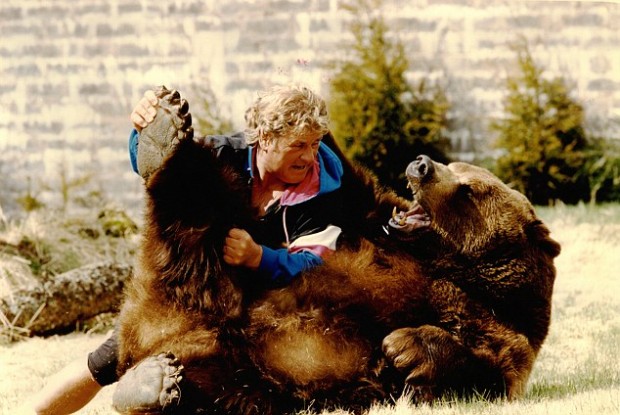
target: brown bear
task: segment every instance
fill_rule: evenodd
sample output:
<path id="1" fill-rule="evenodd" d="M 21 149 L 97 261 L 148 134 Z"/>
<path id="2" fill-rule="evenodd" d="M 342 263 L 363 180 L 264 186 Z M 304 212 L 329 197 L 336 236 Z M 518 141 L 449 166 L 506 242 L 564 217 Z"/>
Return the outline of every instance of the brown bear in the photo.
<path id="1" fill-rule="evenodd" d="M 304 273 L 289 286 L 271 290 L 256 285 L 246 271 L 226 265 L 220 257 L 225 235 L 232 226 L 251 228 L 252 217 L 240 177 L 218 161 L 209 142 L 192 139 L 191 128 L 174 111 L 186 113 L 175 100 L 156 116 L 176 127 L 142 131 L 141 142 L 159 134 L 157 141 L 171 143 L 171 134 L 180 138 L 146 182 L 147 204 L 143 241 L 134 277 L 127 288 L 119 320 L 120 359 L 119 374 L 123 375 L 115 391 L 114 404 L 118 412 L 160 411 L 182 413 L 274 414 L 291 412 L 305 407 L 361 409 L 402 392 L 406 384 L 417 401 L 431 400 L 448 393 L 517 397 L 523 390 L 535 358 L 547 334 L 555 269 L 552 260 L 561 250 L 524 196 L 508 187 L 486 170 L 463 163 L 440 165 L 421 155 L 405 171 L 415 199 L 409 203 L 377 185 L 375 180 L 366 170 L 347 163 L 345 181 L 351 201 L 339 249 L 321 266 Z M 402 212 L 390 219 L 393 206 Z M 330 136 L 324 140 L 338 152 Z"/>

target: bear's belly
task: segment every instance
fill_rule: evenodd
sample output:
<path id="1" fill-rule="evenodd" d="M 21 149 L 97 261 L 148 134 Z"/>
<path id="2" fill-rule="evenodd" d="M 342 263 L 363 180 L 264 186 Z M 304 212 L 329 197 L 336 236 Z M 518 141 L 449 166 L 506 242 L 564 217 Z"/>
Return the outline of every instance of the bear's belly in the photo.
<path id="1" fill-rule="evenodd" d="M 274 381 L 281 384 L 294 384 L 307 390 L 317 387 L 328 388 L 344 381 L 349 381 L 365 372 L 372 352 L 371 348 L 367 342 L 347 331 L 339 331 L 336 326 L 328 327 L 319 320 L 298 318 L 300 316 L 289 316 L 279 320 L 277 325 L 273 325 L 268 332 L 263 332 L 258 342 L 253 343 L 256 347 L 255 351 L 264 373 Z"/>

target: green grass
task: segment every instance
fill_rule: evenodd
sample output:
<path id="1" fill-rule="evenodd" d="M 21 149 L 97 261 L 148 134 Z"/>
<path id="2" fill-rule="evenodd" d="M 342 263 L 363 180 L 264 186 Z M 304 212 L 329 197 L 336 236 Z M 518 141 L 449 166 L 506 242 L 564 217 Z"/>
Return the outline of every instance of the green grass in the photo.
<path id="1" fill-rule="evenodd" d="M 589 206 L 581 205 L 537 209 L 539 214 L 550 227 L 553 237 L 562 244 L 562 252 L 556 261 L 558 273 L 554 292 L 552 324 L 548 338 L 541 351 L 530 379 L 526 396 L 514 402 L 490 402 L 480 399 L 465 401 L 446 401 L 430 406 L 411 407 L 405 400 L 370 409 L 369 415 L 403 415 L 407 414 L 434 415 L 481 415 L 492 414 L 523 415 L 554 414 L 611 415 L 620 413 L 620 205 Z M 45 339 L 34 338 L 0 348 L 0 402 L 0 414 L 16 414 L 16 408 L 44 385 L 46 377 L 60 369 L 63 365 L 95 348 L 105 338 L 104 334 L 73 334 Z M 112 388 L 108 386 L 79 414 L 112 414 L 110 407 Z M 345 410 L 333 414 L 348 414 Z"/>

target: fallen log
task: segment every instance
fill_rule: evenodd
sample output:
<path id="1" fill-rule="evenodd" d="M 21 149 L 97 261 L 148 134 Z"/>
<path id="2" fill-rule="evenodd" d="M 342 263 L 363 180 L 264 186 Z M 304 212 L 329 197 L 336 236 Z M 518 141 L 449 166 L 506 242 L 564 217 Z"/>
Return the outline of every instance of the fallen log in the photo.
<path id="1" fill-rule="evenodd" d="M 46 335 L 70 330 L 75 328 L 77 324 L 103 313 L 115 312 L 119 310 L 124 282 L 128 279 L 132 271 L 132 267 L 128 264 L 123 264 L 106 262 L 81 267 L 58 275 L 43 283 L 33 287 L 21 288 L 0 299 L 1 320 L 5 329 L 16 329 L 25 335 Z"/>

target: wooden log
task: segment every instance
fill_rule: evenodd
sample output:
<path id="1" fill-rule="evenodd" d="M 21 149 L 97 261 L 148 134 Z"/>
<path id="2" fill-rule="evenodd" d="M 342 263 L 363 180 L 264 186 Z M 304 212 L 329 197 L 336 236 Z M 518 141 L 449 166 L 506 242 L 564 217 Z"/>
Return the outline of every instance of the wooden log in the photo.
<path id="1" fill-rule="evenodd" d="M 102 313 L 118 311 L 121 301 L 124 282 L 128 279 L 132 272 L 132 267 L 127 264 L 105 262 L 85 266 L 57 275 L 44 283 L 34 287 L 22 288 L 12 292 L 10 296 L 0 299 L 0 309 L 2 322 L 5 328 L 18 329 L 26 335 L 45 335 L 74 329 L 78 323 L 94 317 Z"/>

